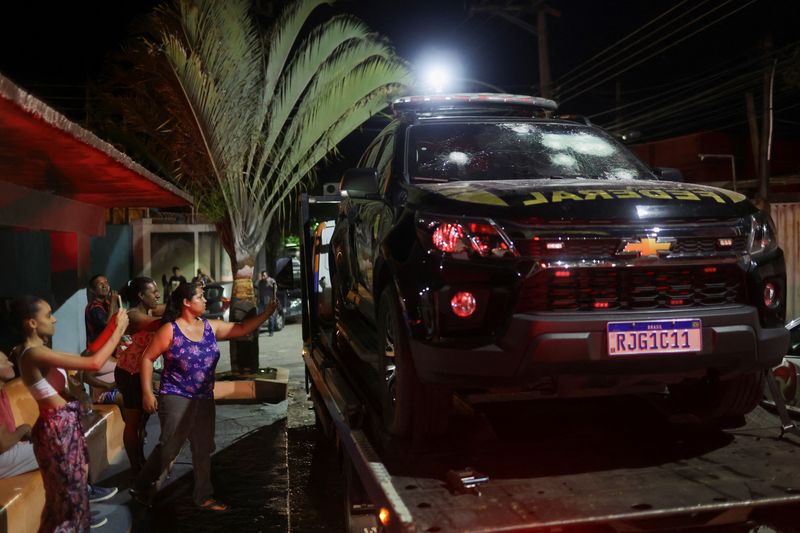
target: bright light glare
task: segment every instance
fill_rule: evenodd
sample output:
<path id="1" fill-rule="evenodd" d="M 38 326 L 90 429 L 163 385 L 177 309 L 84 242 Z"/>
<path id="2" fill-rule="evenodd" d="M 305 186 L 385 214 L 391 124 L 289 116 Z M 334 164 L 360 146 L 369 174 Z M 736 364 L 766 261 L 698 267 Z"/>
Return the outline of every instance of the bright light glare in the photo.
<path id="1" fill-rule="evenodd" d="M 421 51 L 414 64 L 414 69 L 420 89 L 424 92 L 432 93 L 457 92 L 459 83 L 462 76 L 462 68 L 459 56 L 455 51 L 434 47 L 430 47 Z"/>
<path id="2" fill-rule="evenodd" d="M 437 93 L 442 92 L 449 86 L 452 80 L 452 75 L 450 71 L 442 65 L 431 65 L 425 73 L 425 84 Z"/>

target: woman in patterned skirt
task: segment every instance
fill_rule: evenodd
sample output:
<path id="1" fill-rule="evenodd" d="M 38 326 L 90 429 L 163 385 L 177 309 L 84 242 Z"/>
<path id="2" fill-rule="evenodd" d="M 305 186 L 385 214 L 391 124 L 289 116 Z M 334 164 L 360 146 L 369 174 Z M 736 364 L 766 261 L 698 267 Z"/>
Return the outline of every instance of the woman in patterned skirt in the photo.
<path id="1" fill-rule="evenodd" d="M 37 402 L 41 414 L 32 428 L 32 442 L 35 456 L 40 466 L 45 490 L 45 504 L 41 517 L 40 532 L 87 532 L 90 527 L 88 484 L 88 455 L 80 420 L 81 411 L 79 402 L 65 400 L 66 374 L 62 369 L 98 371 L 111 356 L 128 324 L 128 317 L 124 310 L 120 310 L 115 317 L 113 333 L 98 351 L 87 357 L 54 351 L 46 346 L 45 340 L 54 336 L 56 320 L 48 303 L 40 298 L 25 295 L 12 302 L 12 317 L 14 325 L 20 329 L 24 339 L 17 359 L 23 381 Z"/>
<path id="2" fill-rule="evenodd" d="M 206 306 L 202 285 L 195 283 L 183 283 L 170 294 L 170 300 L 163 319 L 164 325 L 159 328 L 143 355 L 140 374 L 143 396 L 143 407 L 147 413 L 158 411 L 161 425 L 161 436 L 157 446 L 146 462 L 140 476 L 131 492 L 136 499 L 146 504 L 153 500 L 156 481 L 177 456 L 186 439 L 190 440 L 195 485 L 193 496 L 196 505 L 207 510 L 221 512 L 228 511 L 228 506 L 214 498 L 210 477 L 210 455 L 214 451 L 215 409 L 213 393 L 215 379 L 214 372 L 220 355 L 217 341 L 245 335 L 255 330 L 274 312 L 277 304 L 273 302 L 260 314 L 247 319 L 240 323 L 230 323 L 219 320 L 202 319 Z M 153 393 L 151 384 L 153 363 L 162 353 L 164 357 L 164 366 L 161 375 L 159 400 Z"/>

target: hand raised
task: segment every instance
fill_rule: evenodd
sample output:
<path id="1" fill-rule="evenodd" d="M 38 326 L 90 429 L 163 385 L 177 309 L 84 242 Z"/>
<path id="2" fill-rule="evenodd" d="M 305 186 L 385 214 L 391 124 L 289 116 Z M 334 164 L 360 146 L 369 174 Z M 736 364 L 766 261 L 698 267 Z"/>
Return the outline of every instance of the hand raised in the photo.
<path id="1" fill-rule="evenodd" d="M 129 323 L 129 318 L 127 313 L 124 308 L 120 308 L 116 314 L 117 326 L 117 330 L 121 331 L 125 331 Z"/>

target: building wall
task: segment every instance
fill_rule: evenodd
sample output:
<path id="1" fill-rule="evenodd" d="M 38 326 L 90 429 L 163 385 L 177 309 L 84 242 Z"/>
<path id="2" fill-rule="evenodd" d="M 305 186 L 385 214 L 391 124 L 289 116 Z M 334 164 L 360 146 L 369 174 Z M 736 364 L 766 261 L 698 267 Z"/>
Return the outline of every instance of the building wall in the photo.
<path id="1" fill-rule="evenodd" d="M 210 224 L 154 224 L 149 218 L 132 222 L 133 272 L 137 275 L 142 275 L 151 277 L 161 284 L 163 276 L 170 277 L 172 266 L 178 266 L 189 281 L 195 276 L 198 267 L 218 281 L 232 281 L 230 263 L 220 241 L 215 227 Z"/>
<path id="2" fill-rule="evenodd" d="M 26 294 L 36 295 L 46 299 L 52 303 L 54 299 L 51 282 L 50 267 L 50 234 L 45 231 L 29 231 L 7 227 L 0 229 L 0 247 L 4 252 L 3 259 L 0 263 L 0 297 L 14 297 Z"/>
<path id="3" fill-rule="evenodd" d="M 169 278 L 172 274 L 172 267 L 176 266 L 181 269 L 181 273 L 188 281 L 193 277 L 195 252 L 194 247 L 194 233 L 185 233 L 172 232 L 168 233 L 151 233 L 150 238 L 150 246 L 151 250 L 150 263 L 152 277 L 159 282 L 165 277 Z"/>
<path id="4" fill-rule="evenodd" d="M 80 289 L 66 299 L 54 314 L 57 320 L 56 332 L 52 340 L 54 349 L 68 353 L 81 353 L 86 347 L 86 337 L 84 313 L 87 302 L 87 290 Z"/>
<path id="5" fill-rule="evenodd" d="M 771 214 L 775 222 L 779 246 L 783 249 L 785 257 L 787 282 L 786 295 L 787 310 L 786 315 L 787 322 L 800 316 L 800 273 L 798 269 L 800 265 L 800 203 L 777 203 L 771 205 Z"/>
<path id="6" fill-rule="evenodd" d="M 92 237 L 90 243 L 90 276 L 101 273 L 107 277 L 112 288 L 118 289 L 125 285 L 132 276 L 132 228 L 129 224 L 106 225 L 106 235 L 102 237 Z"/>

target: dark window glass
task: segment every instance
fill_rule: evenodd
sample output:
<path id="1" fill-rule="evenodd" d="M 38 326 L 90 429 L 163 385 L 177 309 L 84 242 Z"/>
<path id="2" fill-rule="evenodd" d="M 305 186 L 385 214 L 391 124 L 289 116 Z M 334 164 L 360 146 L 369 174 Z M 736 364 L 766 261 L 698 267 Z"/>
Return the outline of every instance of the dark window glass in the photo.
<path id="1" fill-rule="evenodd" d="M 520 122 L 514 122 L 425 124 L 411 127 L 407 160 L 407 170 L 412 183 L 458 181 L 551 178 L 581 178 L 614 180 L 635 179 L 653 179 L 652 174 L 632 153 L 608 136 L 596 129 L 576 124 Z"/>

